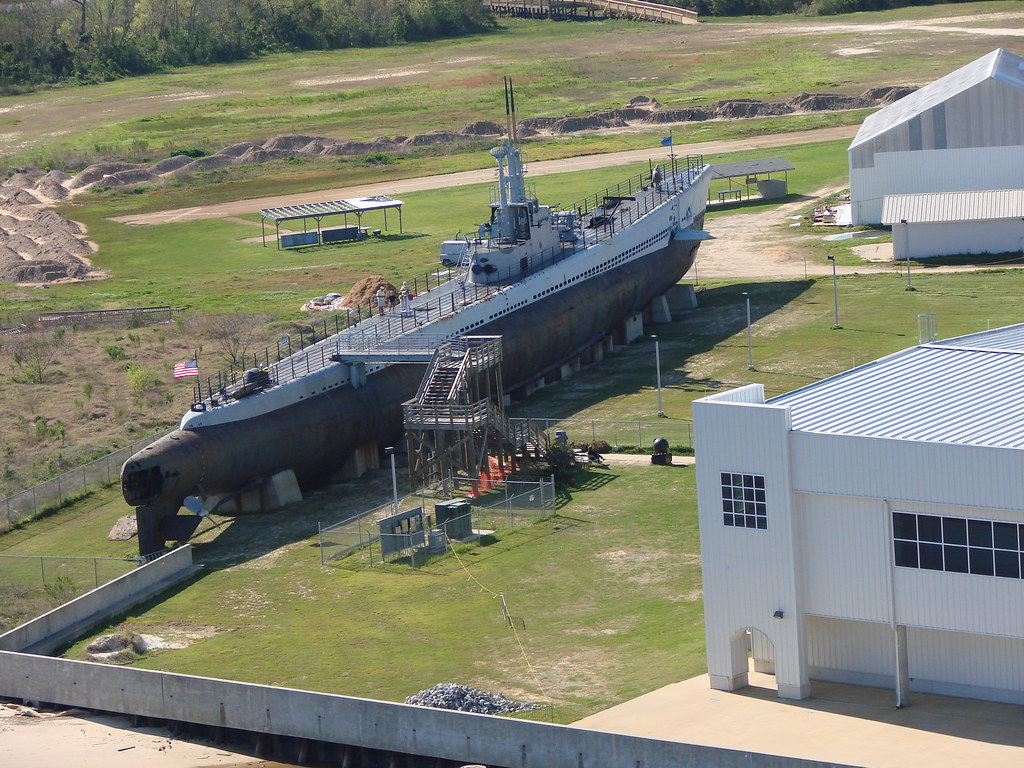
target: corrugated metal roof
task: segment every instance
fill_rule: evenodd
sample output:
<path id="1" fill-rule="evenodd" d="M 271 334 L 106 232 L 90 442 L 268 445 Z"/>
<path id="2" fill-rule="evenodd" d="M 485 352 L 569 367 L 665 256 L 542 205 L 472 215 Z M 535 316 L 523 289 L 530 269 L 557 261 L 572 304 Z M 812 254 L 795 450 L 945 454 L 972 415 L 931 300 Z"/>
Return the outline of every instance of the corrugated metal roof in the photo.
<path id="1" fill-rule="evenodd" d="M 905 221 L 911 223 L 956 222 L 1016 218 L 1024 217 L 1024 189 L 967 191 L 892 195 L 884 196 L 881 223 L 891 225 Z"/>
<path id="2" fill-rule="evenodd" d="M 391 198 L 385 195 L 371 197 L 364 197 L 265 209 L 260 210 L 262 218 L 266 220 L 282 221 L 296 219 L 321 217 L 325 216 L 400 207 L 404 204 L 403 201 Z"/>
<path id="3" fill-rule="evenodd" d="M 772 157 L 759 159 L 738 161 L 727 163 L 717 163 L 712 165 L 712 179 L 720 179 L 762 173 L 769 173 L 796 170 L 784 157 Z"/>
<path id="4" fill-rule="evenodd" d="M 917 346 L 767 401 L 771 404 L 789 406 L 794 431 L 981 446 L 1024 448 L 1024 323 L 977 334 Z"/>
<path id="5" fill-rule="evenodd" d="M 895 125 L 899 125 L 945 101 L 954 95 L 994 77 L 1024 89 L 1024 59 L 1002 49 L 996 49 L 990 53 L 931 83 L 867 117 L 850 145 L 850 149 L 868 141 L 885 132 Z"/>

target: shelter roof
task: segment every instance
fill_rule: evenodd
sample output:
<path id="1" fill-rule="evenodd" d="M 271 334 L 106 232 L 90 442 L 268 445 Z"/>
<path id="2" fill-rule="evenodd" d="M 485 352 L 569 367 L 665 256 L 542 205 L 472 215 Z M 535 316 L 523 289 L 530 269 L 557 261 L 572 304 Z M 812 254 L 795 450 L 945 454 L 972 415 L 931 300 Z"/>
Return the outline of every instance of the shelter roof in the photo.
<path id="1" fill-rule="evenodd" d="M 1019 218 L 1024 217 L 1024 189 L 994 190 L 888 195 L 884 196 L 881 222 L 890 225 L 905 221 L 911 223 L 955 222 Z"/>
<path id="2" fill-rule="evenodd" d="M 331 215 L 350 213 L 361 213 L 366 211 L 400 207 L 404 204 L 403 201 L 391 198 L 385 195 L 364 197 L 273 208 L 262 209 L 260 213 L 263 219 L 277 222 L 296 219 L 321 217 Z"/>
<path id="3" fill-rule="evenodd" d="M 789 407 L 793 430 L 815 433 L 993 447 L 1024 448 L 1024 323 L 984 332 L 916 346 L 767 401 L 771 404 Z"/>
<path id="4" fill-rule="evenodd" d="M 759 159 L 738 161 L 727 163 L 717 163 L 712 166 L 712 179 L 720 179 L 764 173 L 780 172 L 794 170 L 793 166 L 782 157 L 772 157 Z"/>
<path id="5" fill-rule="evenodd" d="M 867 142 L 895 126 L 903 123 L 958 94 L 992 77 L 1019 88 L 1024 88 L 1024 59 L 1000 48 L 923 87 L 874 113 L 865 119 L 852 142 L 850 149 Z"/>

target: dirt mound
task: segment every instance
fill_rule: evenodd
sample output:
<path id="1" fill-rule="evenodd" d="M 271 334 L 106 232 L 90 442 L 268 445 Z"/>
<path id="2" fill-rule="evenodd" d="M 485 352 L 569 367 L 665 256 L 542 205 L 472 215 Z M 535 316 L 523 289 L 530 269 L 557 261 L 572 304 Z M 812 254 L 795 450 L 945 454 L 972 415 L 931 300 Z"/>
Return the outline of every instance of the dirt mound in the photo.
<path id="1" fill-rule="evenodd" d="M 393 293 L 397 294 L 397 288 L 384 277 L 379 275 L 371 275 L 356 282 L 341 302 L 341 307 L 353 309 L 358 307 L 367 308 L 376 308 L 376 292 L 382 286 L 389 295 Z"/>
<path id="2" fill-rule="evenodd" d="M 0 246 L 0 281 L 15 283 L 43 283 L 66 279 L 80 275 L 69 273 L 69 265 L 56 260 L 44 259 L 37 259 L 27 260 L 12 252 Z M 72 266 L 71 273 L 76 272 Z"/>
<path id="3" fill-rule="evenodd" d="M 72 176 L 58 169 L 53 169 L 46 173 L 39 181 L 52 181 L 61 184 L 70 180 Z"/>
<path id="4" fill-rule="evenodd" d="M 568 116 L 560 117 L 530 117 L 519 121 L 519 127 L 522 129 L 530 129 L 539 131 L 543 131 L 551 128 L 554 124 Z"/>
<path id="5" fill-rule="evenodd" d="M 640 122 L 655 124 L 659 124 L 683 122 L 697 122 L 707 120 L 711 118 L 713 114 L 704 109 L 698 108 L 686 108 L 682 109 L 673 109 L 661 110 L 651 113 Z"/>
<path id="6" fill-rule="evenodd" d="M 480 120 L 469 124 L 463 127 L 460 132 L 462 135 L 471 136 L 495 136 L 504 135 L 505 129 L 500 125 L 494 122 L 484 120 Z"/>
<path id="7" fill-rule="evenodd" d="M 457 132 L 445 130 L 437 130 L 424 134 L 417 134 L 410 137 L 405 140 L 402 145 L 407 147 L 428 146 L 453 142 L 464 137 Z"/>
<path id="8" fill-rule="evenodd" d="M 143 183 L 151 183 L 159 178 L 149 170 L 144 168 L 139 168 L 119 172 L 106 177 L 102 180 L 102 184 L 112 187 L 128 186 Z"/>
<path id="9" fill-rule="evenodd" d="M 105 177 L 124 171 L 142 168 L 143 166 L 136 164 L 116 162 L 98 163 L 89 166 L 73 178 L 67 182 L 68 188 L 73 190 L 82 188 L 99 181 Z"/>
<path id="10" fill-rule="evenodd" d="M 11 186 L 0 187 L 0 200 L 9 202 L 13 202 L 25 206 L 30 206 L 39 204 L 40 200 L 25 189 Z"/>
<path id="11" fill-rule="evenodd" d="M 813 94 L 803 93 L 794 97 L 788 102 L 795 110 L 808 112 L 863 108 L 873 106 L 872 102 L 864 98 L 852 96 L 845 96 L 838 94 Z"/>
<path id="12" fill-rule="evenodd" d="M 50 233 L 42 239 L 48 245 L 53 245 L 70 254 L 76 256 L 87 256 L 91 254 L 92 250 L 88 244 L 82 240 L 70 234 L 58 230 Z"/>
<path id="13" fill-rule="evenodd" d="M 14 173 L 11 177 L 4 182 L 4 186 L 8 186 L 25 189 L 33 186 L 34 183 L 31 177 L 23 171 L 19 171 Z"/>
<path id="14" fill-rule="evenodd" d="M 237 158 L 234 164 L 242 165 L 247 164 L 253 164 L 264 163 L 276 159 L 276 155 L 260 147 L 253 147 Z"/>
<path id="15" fill-rule="evenodd" d="M 194 159 L 186 155 L 179 154 L 159 161 L 151 165 L 149 171 L 158 175 L 162 175 L 178 169 L 192 162 Z"/>
<path id="16" fill-rule="evenodd" d="M 243 155 L 247 152 L 261 146 L 250 142 L 241 142 L 229 146 L 218 151 L 216 154 L 223 155 L 228 155 L 234 157 L 239 157 Z"/>
<path id="17" fill-rule="evenodd" d="M 84 230 L 81 225 L 54 211 L 50 210 L 42 210 L 36 209 L 36 213 L 35 220 L 43 223 L 52 229 L 64 231 L 73 234 L 83 234 Z"/>
<path id="18" fill-rule="evenodd" d="M 592 113 L 591 117 L 602 117 L 608 119 L 617 119 L 627 121 L 636 121 L 641 120 L 651 114 L 651 110 L 638 107 L 624 107 L 619 109 L 605 110 Z"/>
<path id="19" fill-rule="evenodd" d="M 299 154 L 309 156 L 314 156 L 322 154 L 325 148 L 335 143 L 333 140 L 325 139 L 315 139 L 299 149 Z"/>
<path id="20" fill-rule="evenodd" d="M 61 183 L 44 178 L 37 183 L 34 189 L 39 194 L 50 200 L 63 200 L 67 198 L 69 193 L 66 187 Z"/>
<path id="21" fill-rule="evenodd" d="M 264 149 L 274 151 L 282 151 L 292 153 L 314 141 L 319 137 L 299 135 L 273 137 L 262 144 Z"/>
<path id="22" fill-rule="evenodd" d="M 866 99 L 884 105 L 890 104 L 916 91 L 918 88 L 902 86 L 888 86 L 868 89 L 861 94 L 861 98 Z"/>
<path id="23" fill-rule="evenodd" d="M 554 134 L 561 134 L 581 131 L 586 130 L 594 130 L 604 128 L 610 128 L 623 127 L 626 125 L 625 121 L 617 118 L 613 119 L 598 118 L 591 116 L 585 117 L 569 117 L 563 118 L 555 123 L 550 129 Z"/>
<path id="24" fill-rule="evenodd" d="M 20 232 L 7 233 L 8 234 L 0 239 L 0 243 L 13 251 L 23 258 L 34 258 L 40 253 L 41 249 L 38 243 L 33 239 Z"/>
<path id="25" fill-rule="evenodd" d="M 772 116 L 792 113 L 795 108 L 788 104 L 773 102 L 765 102 L 755 99 L 732 99 L 719 101 L 710 105 L 710 109 L 716 117 L 727 118 L 738 118 L 762 116 Z"/>
<path id="26" fill-rule="evenodd" d="M 624 105 L 624 108 L 640 108 L 648 110 L 647 111 L 661 109 L 661 105 L 655 98 L 644 96 L 636 96 Z"/>
<path id="27" fill-rule="evenodd" d="M 326 157 L 348 155 L 365 154 L 375 150 L 376 146 L 368 142 L 348 141 L 342 141 L 324 149 L 320 156 Z"/>

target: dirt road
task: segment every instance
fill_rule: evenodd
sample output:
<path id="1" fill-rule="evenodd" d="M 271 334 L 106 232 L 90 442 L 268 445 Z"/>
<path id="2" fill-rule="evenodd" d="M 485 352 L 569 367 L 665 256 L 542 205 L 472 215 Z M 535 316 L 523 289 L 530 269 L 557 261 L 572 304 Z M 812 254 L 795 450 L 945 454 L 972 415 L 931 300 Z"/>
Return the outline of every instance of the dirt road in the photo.
<path id="1" fill-rule="evenodd" d="M 117 217 L 114 221 L 134 225 L 148 225 L 216 218 L 255 213 L 266 208 L 297 205 L 355 197 L 384 194 L 396 196 L 412 192 L 492 182 L 495 170 L 488 168 L 478 170 L 409 179 L 279 196 L 250 199 L 212 205 Z M 767 149 L 791 145 L 853 138 L 857 126 L 841 126 L 815 130 L 691 144 L 676 148 L 680 154 L 713 154 L 749 150 Z M 665 150 L 653 148 L 530 163 L 529 171 L 532 177 L 630 164 L 647 160 Z"/>

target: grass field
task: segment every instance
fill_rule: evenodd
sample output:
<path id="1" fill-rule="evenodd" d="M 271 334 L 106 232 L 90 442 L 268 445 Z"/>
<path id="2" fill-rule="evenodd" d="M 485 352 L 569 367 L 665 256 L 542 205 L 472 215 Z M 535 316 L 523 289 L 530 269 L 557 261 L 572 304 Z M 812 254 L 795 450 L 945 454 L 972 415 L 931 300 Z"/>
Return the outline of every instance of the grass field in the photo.
<path id="1" fill-rule="evenodd" d="M 364 481 L 327 486 L 282 514 L 222 519 L 199 539 L 196 558 L 206 566 L 200 579 L 116 622 L 126 631 L 191 637 L 186 649 L 154 652 L 137 665 L 394 700 L 447 679 L 554 705 L 553 719 L 564 723 L 704 670 L 699 561 L 692 469 L 644 466 L 582 472 L 550 522 L 509 533 L 463 557 L 476 583 L 453 557 L 421 569 L 322 567 L 316 550 L 316 525 L 368 507 L 390 493 L 387 473 L 373 472 Z M 826 19 L 744 19 L 683 29 L 604 22 L 578 26 L 514 21 L 494 35 L 381 51 L 350 51 L 288 56 L 2 100 L 7 157 L 49 162 L 107 152 L 149 158 L 186 146 L 216 147 L 244 138 L 303 132 L 355 137 L 410 132 L 493 116 L 498 75 L 510 71 L 520 84 L 521 113 L 558 114 L 618 105 L 641 92 L 672 106 L 732 96 L 769 98 L 801 90 L 857 92 L 870 85 L 925 82 L 1007 41 L 997 36 L 938 33 L 917 28 L 915 22 L 1015 11 L 1016 3 L 996 2 L 923 7 Z M 437 240 L 474 227 L 484 207 L 482 187 L 407 195 L 406 235 L 358 245 L 282 252 L 241 241 L 260 232 L 249 224 L 221 221 L 132 228 L 110 221 L 112 215 L 256 195 L 483 166 L 487 159 L 415 157 L 377 170 L 357 162 L 325 169 L 295 164 L 252 179 L 209 178 L 198 188 L 92 198 L 67 209 L 101 246 L 95 262 L 113 275 L 103 282 L 3 291 L 5 313 L 166 303 L 192 305 L 196 313 L 264 312 L 281 322 L 293 322 L 300 302 L 374 271 L 398 281 L 435 264 Z M 913 292 L 898 273 L 842 276 L 838 284 L 842 330 L 832 330 L 832 280 L 703 281 L 700 307 L 659 328 L 665 409 L 671 419 L 688 420 L 692 399 L 748 382 L 763 382 L 772 396 L 916 343 L 917 314 L 935 312 L 943 338 L 1015 322 L 1024 274 L 1008 269 L 950 275 L 915 265 Z M 653 344 L 647 339 L 518 405 L 516 415 L 618 419 L 652 418 L 656 410 Z M 129 511 L 115 487 L 0 537 L 0 554 L 124 556 L 135 546 L 104 541 L 112 522 Z M 53 439 L 16 422 L 16 414 L 34 410 L 47 424 L 76 411 L 99 411 L 81 388 L 86 357 L 60 363 L 73 394 L 42 393 L 4 378 L 6 437 L 24 430 L 28 456 L 59 450 Z M 843 184 L 846 172 L 845 142 L 778 150 L 799 169 L 789 175 L 796 196 Z M 141 341 L 83 337 L 103 365 L 104 347 L 117 343 L 154 369 L 185 354 L 199 339 L 177 330 L 140 334 Z M 541 198 L 567 204 L 640 168 L 537 178 Z M 654 133 L 580 138 L 530 146 L 533 159 L 650 145 Z M 777 119 L 688 126 L 686 138 L 785 130 L 799 123 Z M 523 650 L 502 623 L 496 600 L 478 585 L 505 594 L 511 613 L 523 621 Z M 93 392 L 106 411 L 137 406 L 129 396 L 115 402 L 119 377 Z M 748 371 L 743 291 L 752 297 L 754 371 Z M 845 264 L 855 263 L 847 244 L 828 247 Z M 807 243 L 809 258 L 824 262 L 826 249 Z M 857 47 L 877 50 L 854 56 L 835 52 Z M 167 420 L 182 410 L 172 397 Z"/>

